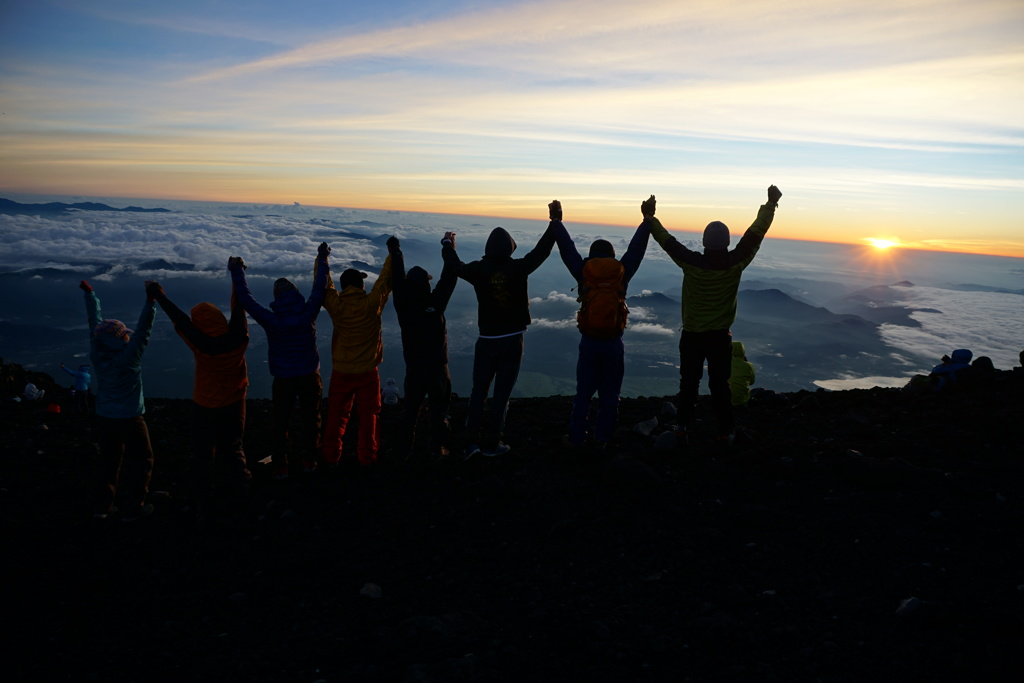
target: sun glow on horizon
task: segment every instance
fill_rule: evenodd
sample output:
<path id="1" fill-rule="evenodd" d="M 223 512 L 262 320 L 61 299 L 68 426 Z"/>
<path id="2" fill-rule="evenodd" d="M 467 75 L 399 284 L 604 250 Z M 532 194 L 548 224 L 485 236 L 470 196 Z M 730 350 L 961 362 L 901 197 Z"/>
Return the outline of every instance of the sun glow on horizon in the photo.
<path id="1" fill-rule="evenodd" d="M 896 247 L 902 246 L 899 240 L 887 238 L 865 238 L 865 242 L 877 250 L 887 250 Z"/>

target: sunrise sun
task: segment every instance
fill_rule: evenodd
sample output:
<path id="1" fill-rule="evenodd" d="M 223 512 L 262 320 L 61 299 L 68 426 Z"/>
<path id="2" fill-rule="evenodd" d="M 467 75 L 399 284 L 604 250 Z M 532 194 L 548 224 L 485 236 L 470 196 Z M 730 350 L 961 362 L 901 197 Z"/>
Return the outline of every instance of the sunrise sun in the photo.
<path id="1" fill-rule="evenodd" d="M 866 238 L 866 242 L 875 249 L 884 250 L 899 246 L 899 242 L 895 240 L 883 238 Z"/>

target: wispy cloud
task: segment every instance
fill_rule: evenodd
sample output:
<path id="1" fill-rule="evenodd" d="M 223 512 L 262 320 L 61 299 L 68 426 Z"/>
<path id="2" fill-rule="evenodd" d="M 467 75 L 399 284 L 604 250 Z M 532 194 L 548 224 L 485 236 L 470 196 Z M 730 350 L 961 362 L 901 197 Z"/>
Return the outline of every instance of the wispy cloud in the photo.
<path id="1" fill-rule="evenodd" d="M 19 31 L 12 28 L 0 87 L 0 187 L 25 191 L 281 201 L 528 217 L 556 192 L 578 220 L 636 225 L 638 200 L 655 191 L 670 222 L 696 224 L 711 207 L 749 212 L 749 193 L 776 182 L 786 193 L 774 234 L 856 241 L 864 224 L 911 244 L 951 244 L 964 233 L 954 212 L 985 213 L 986 233 L 978 250 L 1024 253 L 1018 222 L 1024 185 L 1024 50 L 1020 41 L 1024 7 L 1014 0 L 816 3 L 806 0 L 713 2 L 566 0 L 411 7 L 403 3 L 325 3 L 282 10 L 273 4 L 198 6 L 110 0 L 65 7 L 98 23 L 76 48 L 76 31 L 18 46 Z M 59 48 L 62 60 L 37 56 Z"/>

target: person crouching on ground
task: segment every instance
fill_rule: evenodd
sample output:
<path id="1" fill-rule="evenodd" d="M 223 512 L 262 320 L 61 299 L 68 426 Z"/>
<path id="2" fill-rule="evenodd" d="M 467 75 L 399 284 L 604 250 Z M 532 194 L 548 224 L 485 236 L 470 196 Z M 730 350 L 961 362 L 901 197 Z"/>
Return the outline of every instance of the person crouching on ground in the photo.
<path id="1" fill-rule="evenodd" d="M 102 319 L 101 302 L 88 282 L 83 280 L 80 284 L 84 297 L 90 331 L 91 361 L 97 382 L 96 391 L 95 421 L 100 451 L 100 480 L 94 517 L 104 519 L 115 510 L 115 498 L 121 497 L 122 521 L 131 522 L 152 513 L 154 507 L 147 499 L 154 458 L 147 424 L 144 418 L 145 408 L 142 375 L 142 358 L 150 339 L 155 319 L 156 303 L 147 297 L 134 332 L 118 319 Z"/>
<path id="2" fill-rule="evenodd" d="M 323 305 L 329 314 L 333 324 L 332 347 L 332 370 L 328 399 L 327 419 L 322 447 L 324 462 L 336 466 L 341 460 L 343 439 L 354 404 L 359 419 L 357 454 L 359 464 L 367 467 L 376 463 L 380 444 L 379 419 L 381 408 L 381 391 L 378 367 L 383 359 L 381 316 L 392 288 L 392 261 L 389 253 L 371 290 L 366 292 L 363 281 L 367 274 L 354 269 L 346 269 L 339 278 L 340 291 L 335 289 L 333 282 L 328 277 Z"/>
<path id="3" fill-rule="evenodd" d="M 488 237 L 483 258 L 466 264 L 460 260 L 454 248 L 442 250 L 445 263 L 454 265 L 458 276 L 473 285 L 477 297 L 479 336 L 475 346 L 472 385 L 466 428 L 468 445 L 464 455 L 467 459 L 478 453 L 488 456 L 497 456 L 508 452 L 511 448 L 502 441 L 509 400 L 517 380 L 523 356 L 525 331 L 531 322 L 528 292 L 528 278 L 548 257 L 554 244 L 554 234 L 550 225 L 533 250 L 521 259 L 511 258 L 517 246 L 511 235 L 501 227 L 494 228 Z M 487 423 L 483 425 L 484 404 L 493 382 L 494 390 L 489 409 Z"/>
<path id="4" fill-rule="evenodd" d="M 148 295 L 156 301 L 171 320 L 177 333 L 194 354 L 195 366 L 191 413 L 190 503 L 194 515 L 199 516 L 207 514 L 212 503 L 215 469 L 225 472 L 228 478 L 228 503 L 238 504 L 246 497 L 251 479 L 243 447 L 243 439 L 246 417 L 246 394 L 248 382 L 245 352 L 249 342 L 248 326 L 245 311 L 232 292 L 230 323 L 213 303 L 199 303 L 191 309 L 191 316 L 186 314 L 171 301 L 159 283 L 153 281 L 147 288 Z"/>
<path id="5" fill-rule="evenodd" d="M 450 427 L 447 414 L 451 403 L 451 388 L 445 311 L 457 283 L 457 277 L 454 266 L 446 261 L 438 282 L 432 291 L 430 284 L 432 277 L 426 270 L 417 266 L 406 272 L 404 258 L 398 238 L 393 237 L 388 240 L 394 284 L 394 304 L 402 334 L 403 354 L 406 365 L 404 388 L 406 399 L 399 450 L 410 456 L 414 447 L 416 424 L 424 401 L 429 395 L 430 451 L 433 458 L 447 457 L 450 437 Z M 446 231 L 442 240 L 442 250 L 455 248 L 455 233 Z"/>
<path id="6" fill-rule="evenodd" d="M 576 372 L 577 388 L 570 419 L 568 441 L 571 447 L 578 448 L 585 445 L 588 434 L 588 420 L 593 394 L 598 393 L 599 407 L 593 436 L 595 448 L 605 450 L 609 444 L 616 422 L 624 371 L 624 346 L 622 337 L 627 323 L 628 309 L 625 301 L 628 284 L 638 269 L 646 251 L 651 228 L 646 219 L 648 212 L 653 215 L 655 206 L 653 196 L 640 206 L 645 219 L 637 229 L 621 261 L 616 259 L 613 245 L 604 239 L 593 241 L 586 259 L 582 258 L 562 222 L 562 207 L 557 200 L 548 205 L 551 224 L 563 263 L 577 282 L 581 307 L 577 314 L 577 326 L 581 334 Z"/>
<path id="7" fill-rule="evenodd" d="M 296 448 L 305 472 L 310 473 L 316 468 L 320 439 L 322 388 L 319 353 L 316 341 L 316 319 L 323 301 L 326 284 L 330 274 L 327 260 L 330 250 L 325 242 L 318 246 L 317 268 L 308 300 L 304 298 L 293 283 L 285 278 L 276 279 L 273 287 L 274 297 L 269 310 L 256 302 L 248 287 L 245 274 L 246 267 L 241 258 L 231 257 L 229 264 L 235 295 L 244 309 L 264 330 L 267 336 L 269 369 L 273 377 L 272 394 L 273 415 L 271 428 L 272 466 L 275 479 L 286 479 L 289 475 L 289 427 L 294 406 L 298 400 L 300 416 Z"/>
<path id="8" fill-rule="evenodd" d="M 679 433 L 680 442 L 687 442 L 686 430 L 695 410 L 705 359 L 708 365 L 708 378 L 719 444 L 729 447 L 734 441 L 734 421 L 729 383 L 732 349 L 730 328 L 736 318 L 738 289 L 743 271 L 754 259 L 771 224 L 782 192 L 773 185 L 768 188 L 768 202 L 760 207 L 756 220 L 745 232 L 734 250 L 729 251 L 730 236 L 728 227 L 720 221 L 709 222 L 703 234 L 704 253 L 689 250 L 668 233 L 657 218 L 650 216 L 652 236 L 683 271 L 682 296 L 682 315 L 683 327 L 680 339 L 680 387 L 678 402 L 681 429 Z"/>

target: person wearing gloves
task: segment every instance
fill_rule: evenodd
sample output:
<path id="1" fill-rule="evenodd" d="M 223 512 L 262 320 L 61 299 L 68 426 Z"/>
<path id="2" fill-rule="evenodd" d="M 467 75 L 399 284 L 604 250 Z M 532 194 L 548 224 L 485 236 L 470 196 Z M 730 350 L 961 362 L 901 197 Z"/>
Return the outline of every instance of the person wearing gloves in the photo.
<path id="1" fill-rule="evenodd" d="M 607 449 L 615 426 L 625 366 L 625 352 L 622 337 L 627 324 L 628 309 L 625 302 L 628 284 L 641 264 L 649 241 L 650 227 L 646 219 L 638 227 L 621 260 L 616 260 L 614 246 L 606 240 L 600 239 L 592 242 L 586 260 L 581 256 L 563 224 L 561 203 L 556 200 L 549 204 L 549 214 L 562 261 L 577 283 L 581 307 L 577 314 L 577 326 L 581 334 L 576 372 L 577 389 L 570 418 L 568 441 L 571 447 L 578 448 L 585 445 L 588 435 L 588 420 L 593 394 L 598 393 L 599 407 L 593 432 L 594 445 L 598 451 Z M 653 197 L 642 204 L 642 213 L 645 217 L 648 206 L 653 214 Z"/>
<path id="2" fill-rule="evenodd" d="M 554 244 L 554 232 L 549 225 L 534 249 L 521 259 L 512 258 L 517 243 L 504 228 L 496 227 L 486 240 L 484 258 L 468 263 L 462 263 L 454 247 L 441 250 L 445 265 L 453 265 L 459 277 L 473 285 L 477 297 L 479 336 L 475 345 L 472 385 L 466 428 L 468 444 L 464 454 L 466 459 L 478 454 L 490 457 L 506 454 L 511 448 L 502 441 L 509 400 L 517 380 L 523 356 L 525 331 L 532 321 L 529 308 L 528 278 L 548 257 Z M 494 388 L 486 424 L 483 419 L 484 404 L 493 382 Z"/>
<path id="3" fill-rule="evenodd" d="M 394 304 L 400 326 L 406 371 L 404 386 L 406 401 L 401 437 L 401 449 L 410 455 L 414 447 L 416 426 L 424 402 L 429 396 L 430 452 L 433 458 L 447 457 L 450 438 L 450 425 L 448 421 L 452 385 L 448 364 L 448 343 L 445 311 L 457 283 L 456 269 L 449 263 L 445 263 L 437 285 L 432 289 L 430 283 L 432 277 L 423 267 L 415 266 L 407 271 L 398 239 L 389 240 L 394 286 Z M 442 249 L 455 249 L 455 234 L 447 231 L 442 240 Z"/>
<path id="4" fill-rule="evenodd" d="M 149 296 L 156 301 L 171 320 L 177 333 L 194 354 L 195 366 L 191 413 L 191 455 L 189 473 L 192 510 L 198 517 L 208 512 L 213 496 L 215 466 L 227 475 L 230 497 L 235 504 L 246 496 L 251 478 L 243 448 L 248 380 L 245 353 L 249 340 L 246 313 L 232 293 L 230 323 L 214 304 L 203 302 L 193 307 L 190 315 L 185 313 L 170 300 L 159 283 L 151 282 L 146 289 Z"/>
<path id="5" fill-rule="evenodd" d="M 392 260 L 389 253 L 371 290 L 366 292 L 363 281 L 368 274 L 351 268 L 344 270 L 339 279 L 339 289 L 335 289 L 333 281 L 328 277 L 323 304 L 333 323 L 332 348 L 332 371 L 329 388 L 327 417 L 322 448 L 324 462 L 335 467 L 341 460 L 343 438 L 354 406 L 359 418 L 357 456 L 360 465 L 369 466 L 376 463 L 380 444 L 379 419 L 381 408 L 380 378 L 378 368 L 383 359 L 381 316 L 391 291 Z M 389 249 L 392 241 L 397 238 L 388 239 Z"/>
<path id="6" fill-rule="evenodd" d="M 271 440 L 273 473 L 277 479 L 286 479 L 289 475 L 289 426 L 296 401 L 299 405 L 299 426 L 295 446 L 305 471 L 312 472 L 316 467 L 321 425 L 322 387 L 319 352 L 316 341 L 316 319 L 323 301 L 325 288 L 330 276 L 328 261 L 330 250 L 326 242 L 318 246 L 317 266 L 309 299 L 304 298 L 293 283 L 285 278 L 276 279 L 273 287 L 274 299 L 269 308 L 265 308 L 255 301 L 248 286 L 245 274 L 246 266 L 240 257 L 230 257 L 228 265 L 237 299 L 244 309 L 264 330 L 267 336 L 269 369 L 273 377 L 272 394 L 272 423 Z"/>
<path id="7" fill-rule="evenodd" d="M 730 236 L 728 227 L 718 220 L 707 225 L 703 235 L 704 253 L 690 250 L 669 234 L 652 212 L 648 218 L 652 236 L 683 271 L 682 296 L 682 330 L 680 340 L 680 388 L 678 402 L 681 429 L 676 433 L 683 444 L 688 440 L 686 430 L 695 410 L 705 359 L 708 366 L 708 381 L 716 424 L 718 444 L 729 447 L 735 439 L 729 376 L 731 371 L 732 342 L 730 329 L 736 317 L 738 289 L 743 271 L 754 259 L 771 224 L 782 192 L 773 185 L 768 188 L 768 201 L 760 207 L 757 217 L 733 250 L 729 250 Z"/>
<path id="8" fill-rule="evenodd" d="M 90 333 L 90 358 L 96 380 L 95 421 L 100 453 L 100 468 L 95 517 L 103 520 L 115 510 L 115 498 L 121 498 L 122 521 L 132 522 L 153 512 L 153 504 L 147 501 L 154 459 L 147 423 L 144 418 L 145 409 L 142 376 L 142 359 L 150 339 L 155 319 L 156 307 L 155 301 L 147 297 L 134 332 L 118 319 L 103 319 L 100 299 L 88 282 L 84 280 L 79 285 L 83 291 Z"/>

